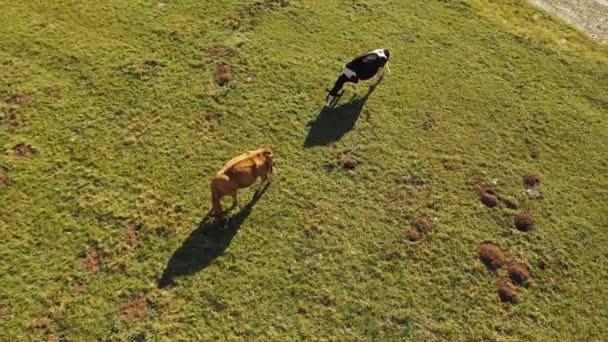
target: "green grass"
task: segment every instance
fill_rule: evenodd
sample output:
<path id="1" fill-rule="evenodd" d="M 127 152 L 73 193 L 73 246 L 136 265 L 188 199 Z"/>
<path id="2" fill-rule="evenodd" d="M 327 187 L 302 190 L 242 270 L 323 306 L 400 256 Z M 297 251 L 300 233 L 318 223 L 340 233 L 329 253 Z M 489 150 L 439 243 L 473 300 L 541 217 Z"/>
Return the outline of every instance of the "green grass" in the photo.
<path id="1" fill-rule="evenodd" d="M 608 51 L 561 22 L 518 1 L 413 0 L 265 1 L 168 1 L 164 6 L 155 1 L 0 2 L 0 170 L 11 179 L 0 190 L 0 335 L 7 340 L 40 340 L 51 334 L 66 340 L 122 340 L 145 337 L 151 340 L 259 339 L 264 340 L 600 340 L 607 336 L 608 204 Z M 209 178 L 232 157 L 260 146 L 272 147 L 276 156 L 276 180 L 252 208 L 245 207 L 253 191 L 240 192 L 241 210 L 225 230 L 200 221 L 210 205 Z M 368 99 L 346 104 L 354 92 L 349 88 L 335 113 L 321 113 L 325 88 L 331 85 L 344 62 L 359 52 L 384 46 L 391 50 L 391 72 Z M 477 245 L 487 239 L 500 245 L 509 257 L 529 263 L 534 277 L 528 286 L 521 288 L 519 304 L 500 304 L 495 287 L 506 271 L 490 272 L 476 258 Z M 483 207 L 474 191 L 478 184 L 491 183 L 518 203 L 518 210 Z M 436 218 L 437 227 L 416 245 L 406 241 L 405 232 L 421 214 Z M 144 295 L 149 306 L 144 317 L 126 321 L 119 316 L 121 304 Z M 521 177 L 529 171 L 540 175 L 543 200 L 529 200 L 524 194 Z M 235 80 L 221 89 L 211 84 L 217 62 L 231 63 Z M 523 234 L 512 227 L 514 213 L 530 210 L 536 218 L 535 230 Z M 95 248 L 105 255 L 100 271 L 88 274 L 80 260 Z M 339 154 L 351 149 L 361 164 L 352 173 L 333 166 Z M 39 152 L 29 157 L 17 157 L 12 148 L 19 142 L 30 144 Z M 125 238 L 128 227 L 139 228 L 140 244 L 132 248 Z M 156 286 L 164 272 L 176 285 L 159 290 Z M 406 174 L 421 181 L 421 185 L 406 185 L 395 181 Z M 204 118 L 209 112 L 219 116 L 218 124 L 209 124 Z M 538 258 L 550 259 L 548 270 L 537 268 Z M 50 317 L 47 328 L 36 327 L 39 318 Z M 152 60 L 160 64 L 153 68 L 144 64 Z M 19 102 L 13 96 L 30 94 Z"/>

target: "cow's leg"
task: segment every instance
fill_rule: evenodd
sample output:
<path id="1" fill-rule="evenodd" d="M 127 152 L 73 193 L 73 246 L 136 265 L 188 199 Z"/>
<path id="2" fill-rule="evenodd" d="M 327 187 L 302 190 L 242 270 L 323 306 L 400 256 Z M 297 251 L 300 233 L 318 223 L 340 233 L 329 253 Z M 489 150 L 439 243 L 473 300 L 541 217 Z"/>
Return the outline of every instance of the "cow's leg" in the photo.
<path id="1" fill-rule="evenodd" d="M 385 67 L 382 67 L 378 73 L 378 77 L 375 83 L 377 84 L 378 83 L 384 78 L 385 74 Z"/>
<path id="2" fill-rule="evenodd" d="M 227 210 L 231 210 L 237 207 L 238 203 L 237 191 L 236 190 L 231 194 L 232 198 L 232 204 L 230 208 Z"/>
<path id="3" fill-rule="evenodd" d="M 255 192 L 258 193 L 260 193 L 262 190 L 264 186 L 269 180 L 268 173 L 261 176 L 260 175 L 261 180 L 257 187 Z"/>

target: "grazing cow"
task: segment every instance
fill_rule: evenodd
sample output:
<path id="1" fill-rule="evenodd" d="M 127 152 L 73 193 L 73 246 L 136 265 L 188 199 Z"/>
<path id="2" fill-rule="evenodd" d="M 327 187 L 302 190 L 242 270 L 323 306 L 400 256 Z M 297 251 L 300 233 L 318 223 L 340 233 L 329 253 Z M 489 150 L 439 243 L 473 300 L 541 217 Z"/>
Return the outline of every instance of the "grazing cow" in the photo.
<path id="1" fill-rule="evenodd" d="M 217 218 L 222 218 L 226 215 L 221 206 L 221 199 L 225 196 L 230 195 L 233 199 L 232 207 L 229 210 L 237 206 L 238 202 L 237 193 L 238 189 L 249 187 L 260 177 L 261 181 L 257 191 L 261 189 L 263 185 L 270 182 L 269 176 L 272 176 L 273 162 L 273 158 L 272 151 L 267 148 L 261 148 L 241 155 L 229 161 L 213 178 L 210 185 L 212 197 L 212 210 L 207 214 Z"/>
<path id="2" fill-rule="evenodd" d="M 361 55 L 357 57 L 345 65 L 342 71 L 332 89 L 328 91 L 325 107 L 331 107 L 335 105 L 342 94 L 340 91 L 346 82 L 351 82 L 356 84 L 358 93 L 358 84 L 359 80 L 367 80 L 379 73 L 381 79 L 384 75 L 384 67 L 388 62 L 390 55 L 389 49 L 377 49 Z"/>

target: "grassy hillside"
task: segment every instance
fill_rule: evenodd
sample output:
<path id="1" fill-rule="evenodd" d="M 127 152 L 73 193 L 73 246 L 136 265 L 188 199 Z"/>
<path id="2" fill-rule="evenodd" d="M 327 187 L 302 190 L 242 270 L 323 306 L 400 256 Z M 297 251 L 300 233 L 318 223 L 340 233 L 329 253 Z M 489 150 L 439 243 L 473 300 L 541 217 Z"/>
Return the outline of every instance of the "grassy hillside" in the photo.
<path id="1" fill-rule="evenodd" d="M 608 231 L 608 117 L 608 48 L 595 44 L 561 22 L 518 1 L 399 0 L 125 1 L 0 1 L 0 328 L 3 339 L 128 340 L 303 339 L 344 340 L 597 340 L 608 335 Z M 272 147 L 276 156 L 276 180 L 256 203 L 247 204 L 253 191 L 240 192 L 241 205 L 225 229 L 202 220 L 210 205 L 209 178 L 232 157 L 260 146 Z M 365 84 L 357 98 L 350 87 L 335 111 L 322 111 L 325 91 L 349 57 L 381 46 L 391 49 L 391 72 L 370 95 Z M 477 246 L 486 240 L 498 244 L 509 258 L 527 263 L 533 275 L 527 286 L 520 287 L 518 304 L 501 304 L 495 288 L 507 271 L 490 271 L 477 259 Z M 476 189 L 483 184 L 492 186 L 507 203 L 490 209 L 480 202 Z M 525 192 L 521 177 L 529 172 L 539 176 L 542 199 L 532 199 Z M 422 217 L 436 226 L 415 243 L 406 240 L 406 231 L 420 224 Z M 230 64 L 233 79 L 221 88 L 213 83 L 217 64 Z M 512 225 L 515 214 L 532 212 L 535 228 L 523 233 Z M 360 163 L 352 172 L 335 164 L 343 152 L 351 150 Z"/>

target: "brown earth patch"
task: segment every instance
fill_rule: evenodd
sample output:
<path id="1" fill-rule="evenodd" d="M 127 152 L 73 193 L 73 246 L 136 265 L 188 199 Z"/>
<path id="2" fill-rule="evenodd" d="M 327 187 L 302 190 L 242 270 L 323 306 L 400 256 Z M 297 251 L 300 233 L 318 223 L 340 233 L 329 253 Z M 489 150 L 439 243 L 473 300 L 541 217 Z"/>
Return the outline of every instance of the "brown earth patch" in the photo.
<path id="1" fill-rule="evenodd" d="M 531 230 L 534 224 L 534 219 L 531 213 L 521 213 L 516 216 L 514 220 L 514 224 L 516 228 L 522 231 L 527 231 Z"/>
<path id="2" fill-rule="evenodd" d="M 7 173 L 1 170 L 0 171 L 0 187 L 8 185 L 9 181 L 9 177 Z"/>
<path id="3" fill-rule="evenodd" d="M 525 264 L 521 262 L 517 261 L 512 261 L 507 264 L 507 270 L 511 279 L 512 279 L 514 283 L 518 284 L 522 284 L 526 282 L 531 276 L 529 267 Z"/>
<path id="4" fill-rule="evenodd" d="M 153 69 L 159 66 L 161 66 L 161 64 L 155 60 L 147 60 L 143 62 L 144 66 L 149 67 L 147 68 Z"/>
<path id="5" fill-rule="evenodd" d="M 358 165 L 358 161 L 354 155 L 353 156 L 352 152 L 348 151 L 348 152 L 342 154 L 339 159 L 338 158 L 337 164 L 341 167 L 348 170 L 354 170 Z"/>
<path id="6" fill-rule="evenodd" d="M 27 157 L 35 154 L 39 151 L 34 147 L 32 145 L 21 142 L 19 143 L 13 147 L 13 150 L 16 155 L 20 157 Z"/>
<path id="7" fill-rule="evenodd" d="M 0 320 L 4 320 L 9 314 L 10 312 L 10 308 L 8 306 L 4 305 L 0 305 Z"/>
<path id="8" fill-rule="evenodd" d="M 495 270 L 503 266 L 506 260 L 505 256 L 501 249 L 497 246 L 488 242 L 486 242 L 479 245 L 478 250 L 478 255 L 481 261 L 490 269 Z"/>
<path id="9" fill-rule="evenodd" d="M 497 292 L 502 302 L 516 303 L 518 299 L 517 296 L 517 287 L 508 279 L 503 279 L 498 285 Z"/>
<path id="10" fill-rule="evenodd" d="M 532 173 L 529 173 L 523 176 L 523 183 L 526 188 L 532 188 L 536 186 L 540 183 L 540 180 L 538 176 Z"/>
<path id="11" fill-rule="evenodd" d="M 495 190 L 487 186 L 481 186 L 478 191 L 481 202 L 487 207 L 491 208 L 495 207 L 499 204 L 499 200 L 498 195 Z"/>
<path id="12" fill-rule="evenodd" d="M 427 216 L 420 216 L 415 220 L 414 225 L 420 232 L 425 233 L 429 232 L 435 228 L 435 223 L 432 218 L 431 218 Z"/>
<path id="13" fill-rule="evenodd" d="M 47 342 L 59 342 L 60 340 L 60 339 L 57 335 L 53 334 L 49 334 L 47 337 Z"/>
<path id="14" fill-rule="evenodd" d="M 549 266 L 549 262 L 547 258 L 542 258 L 537 261 L 537 266 L 542 270 L 546 270 Z"/>
<path id="15" fill-rule="evenodd" d="M 47 315 L 37 319 L 33 326 L 34 328 L 39 329 L 48 329 L 52 322 L 52 319 Z"/>
<path id="16" fill-rule="evenodd" d="M 212 125 L 214 125 L 218 123 L 219 121 L 219 117 L 217 114 L 213 113 L 203 113 L 203 118 L 205 121 L 206 122 Z"/>
<path id="17" fill-rule="evenodd" d="M 221 64 L 217 66 L 215 75 L 214 80 L 217 85 L 222 86 L 223 86 L 229 83 L 232 79 L 231 66 L 227 64 Z"/>
<path id="18" fill-rule="evenodd" d="M 414 242 L 421 240 L 423 236 L 422 235 L 418 230 L 414 228 L 410 228 L 406 233 L 406 237 L 409 241 Z"/>
<path id="19" fill-rule="evenodd" d="M 6 102 L 10 104 L 14 104 L 18 105 L 25 104 L 33 100 L 33 96 L 31 94 L 25 93 L 19 93 L 10 97 Z"/>
<path id="20" fill-rule="evenodd" d="M 88 252 L 85 257 L 81 259 L 81 263 L 82 267 L 86 272 L 91 273 L 96 273 L 101 267 L 103 263 L 103 253 L 100 251 L 95 249 Z"/>
<path id="21" fill-rule="evenodd" d="M 516 201 L 510 197 L 501 195 L 498 191 L 491 187 L 487 185 L 481 185 L 477 187 L 477 191 L 481 201 L 486 207 L 493 208 L 497 206 L 504 206 L 511 209 L 517 209 L 518 205 Z"/>
<path id="22" fill-rule="evenodd" d="M 125 234 L 125 238 L 127 243 L 130 247 L 134 248 L 138 246 L 140 242 L 140 237 L 139 232 L 136 228 L 131 226 L 132 227 L 128 227 Z"/>
<path id="23" fill-rule="evenodd" d="M 119 316 L 124 320 L 129 321 L 142 318 L 146 316 L 148 308 L 148 304 L 147 300 L 145 296 L 141 296 L 134 299 L 128 301 L 121 304 L 119 310 Z"/>

